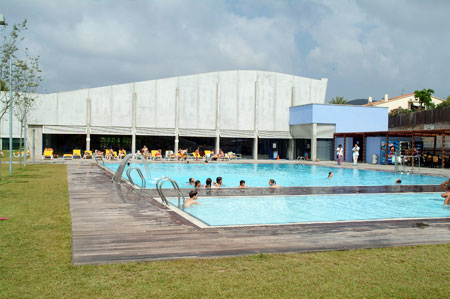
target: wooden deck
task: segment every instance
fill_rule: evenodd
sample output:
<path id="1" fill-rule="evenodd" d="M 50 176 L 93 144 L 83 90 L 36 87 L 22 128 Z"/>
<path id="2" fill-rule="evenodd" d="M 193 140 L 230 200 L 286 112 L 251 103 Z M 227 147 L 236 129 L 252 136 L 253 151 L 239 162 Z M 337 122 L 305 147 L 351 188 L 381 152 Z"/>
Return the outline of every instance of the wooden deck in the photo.
<path id="1" fill-rule="evenodd" d="M 111 263 L 182 258 L 201 258 L 243 255 L 261 253 L 307 252 L 316 251 L 354 249 L 423 244 L 450 243 L 450 218 L 420 221 L 414 220 L 327 224 L 314 224 L 200 229 L 159 204 L 148 195 L 132 190 L 127 184 L 117 185 L 111 182 L 111 176 L 93 162 L 78 164 L 68 164 L 68 170 L 70 209 L 72 220 L 72 260 L 74 265 Z"/>

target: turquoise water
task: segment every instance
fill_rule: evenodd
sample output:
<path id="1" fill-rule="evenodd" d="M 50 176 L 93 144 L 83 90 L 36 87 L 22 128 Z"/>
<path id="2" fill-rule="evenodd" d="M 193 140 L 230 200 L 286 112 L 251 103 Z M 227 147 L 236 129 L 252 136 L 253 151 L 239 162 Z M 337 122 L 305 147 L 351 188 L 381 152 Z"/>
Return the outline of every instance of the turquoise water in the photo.
<path id="1" fill-rule="evenodd" d="M 223 179 L 224 187 L 237 187 L 241 179 L 246 181 L 246 185 L 250 187 L 264 187 L 268 186 L 268 181 L 271 177 L 276 180 L 277 184 L 283 187 L 302 186 L 362 186 L 385 185 L 394 185 L 397 178 L 401 179 L 403 185 L 412 185 L 439 184 L 446 179 L 439 177 L 420 175 L 395 174 L 391 172 L 375 171 L 334 167 L 325 167 L 308 165 L 288 164 L 238 164 L 216 163 L 203 164 L 167 163 L 156 163 L 154 164 L 149 164 L 151 178 L 147 178 L 147 188 L 155 188 L 156 181 L 160 178 L 166 176 L 175 180 L 181 188 L 190 188 L 187 184 L 189 177 L 193 177 L 205 184 L 206 178 L 212 178 L 214 182 L 217 176 L 221 176 Z M 104 165 L 115 172 L 119 164 L 106 164 Z M 134 170 L 133 175 L 133 179 L 136 184 L 142 182 Z M 146 175 L 142 164 L 131 164 L 131 166 L 141 168 L 143 174 Z M 328 174 L 331 170 L 335 175 L 330 179 L 327 179 Z M 125 169 L 123 177 L 127 179 Z M 168 188 L 169 184 L 163 185 Z"/>
<path id="2" fill-rule="evenodd" d="M 301 222 L 319 222 L 353 220 L 367 220 L 397 218 L 419 218 L 450 217 L 450 207 L 444 205 L 439 193 L 409 193 L 407 194 L 365 194 L 289 196 L 230 197 L 213 198 L 207 197 L 197 199 L 200 205 L 194 205 L 183 210 L 188 213 L 211 226 L 234 225 L 270 224 L 283 224 Z M 169 199 L 172 205 L 177 205 L 177 199 Z"/>

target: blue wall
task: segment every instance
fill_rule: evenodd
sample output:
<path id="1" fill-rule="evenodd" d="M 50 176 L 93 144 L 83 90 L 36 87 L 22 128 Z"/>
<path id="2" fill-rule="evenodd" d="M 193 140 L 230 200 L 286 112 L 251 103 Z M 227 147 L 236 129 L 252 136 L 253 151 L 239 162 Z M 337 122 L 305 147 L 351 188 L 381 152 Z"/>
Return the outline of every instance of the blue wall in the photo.
<path id="1" fill-rule="evenodd" d="M 324 124 L 336 124 L 336 133 L 349 132 L 363 132 L 386 131 L 388 130 L 388 108 L 382 107 L 373 107 L 342 105 L 315 104 L 307 104 L 309 105 L 296 106 L 290 108 L 290 125 L 309 124 L 313 123 Z"/>

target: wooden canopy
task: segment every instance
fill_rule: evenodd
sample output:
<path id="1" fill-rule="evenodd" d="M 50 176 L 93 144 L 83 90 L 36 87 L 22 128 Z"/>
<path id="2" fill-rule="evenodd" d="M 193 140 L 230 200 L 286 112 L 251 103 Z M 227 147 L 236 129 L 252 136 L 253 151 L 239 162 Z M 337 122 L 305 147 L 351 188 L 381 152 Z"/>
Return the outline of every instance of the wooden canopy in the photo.
<path id="1" fill-rule="evenodd" d="M 412 148 L 414 145 L 415 137 L 434 137 L 434 145 L 433 154 L 437 153 L 436 152 L 436 141 L 438 136 L 441 136 L 442 140 L 442 168 L 444 168 L 445 160 L 444 158 L 445 154 L 445 137 L 450 135 L 450 129 L 435 129 L 431 130 L 418 130 L 396 131 L 388 131 L 366 132 L 360 132 L 338 133 L 334 133 L 333 144 L 333 148 L 335 151 L 335 137 L 344 137 L 344 153 L 346 149 L 346 138 L 349 137 L 355 138 L 356 137 L 363 137 L 363 146 L 366 150 L 366 137 L 385 137 L 387 145 L 389 141 L 389 137 L 411 137 L 412 143 Z M 363 158 L 363 162 L 365 162 L 365 152 Z M 386 163 L 387 165 L 388 160 L 387 158 Z"/>

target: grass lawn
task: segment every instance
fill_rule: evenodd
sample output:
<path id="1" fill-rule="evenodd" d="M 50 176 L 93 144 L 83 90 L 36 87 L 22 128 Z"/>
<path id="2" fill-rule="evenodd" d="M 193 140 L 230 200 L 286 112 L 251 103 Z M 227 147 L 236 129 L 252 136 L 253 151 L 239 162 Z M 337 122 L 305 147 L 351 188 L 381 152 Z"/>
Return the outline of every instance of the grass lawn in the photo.
<path id="1" fill-rule="evenodd" d="M 242 257 L 214 259 L 197 259 L 91 266 L 71 266 L 71 235 L 66 165 L 45 164 L 16 168 L 12 177 L 7 176 L 8 167 L 1 167 L 0 196 L 0 217 L 9 217 L 7 221 L 0 221 L 0 298 L 59 298 L 63 297 L 84 298 L 100 297 L 111 298 L 190 298 L 203 297 L 228 298 L 358 297 L 450 298 L 450 244 L 380 249 L 342 251 L 302 254 L 265 254 Z"/>

